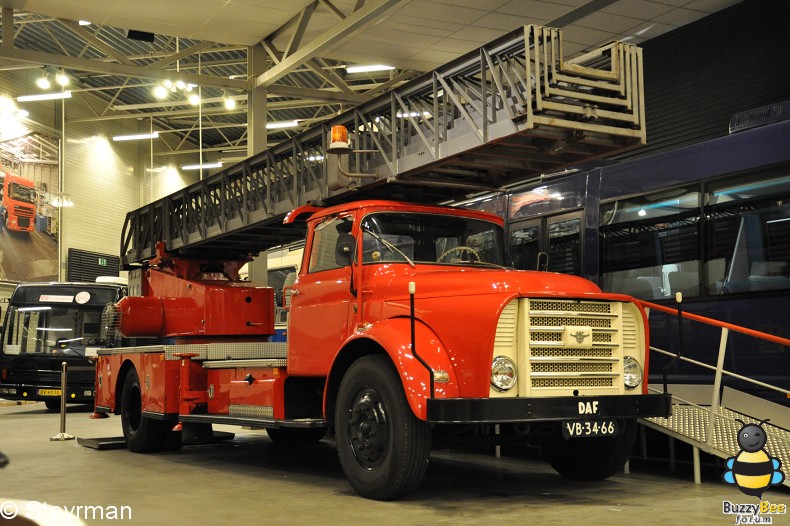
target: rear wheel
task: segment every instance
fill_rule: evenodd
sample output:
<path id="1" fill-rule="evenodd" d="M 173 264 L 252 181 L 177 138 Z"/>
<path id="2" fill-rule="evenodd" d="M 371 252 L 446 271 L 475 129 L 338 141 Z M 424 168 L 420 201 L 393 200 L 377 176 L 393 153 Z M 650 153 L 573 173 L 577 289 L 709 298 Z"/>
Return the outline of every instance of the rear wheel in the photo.
<path id="1" fill-rule="evenodd" d="M 410 408 L 397 373 L 387 357 L 378 355 L 361 358 L 349 368 L 340 385 L 335 414 L 336 436 L 338 453 L 342 467 L 352 487 L 363 497 L 379 500 L 389 500 L 402 497 L 417 487 L 424 477 L 430 452 L 431 431 L 427 423 L 416 418 Z"/>
<path id="2" fill-rule="evenodd" d="M 153 452 L 165 449 L 177 449 L 172 433 L 166 421 L 153 419 L 142 414 L 142 402 L 139 378 L 135 370 L 130 370 L 124 381 L 121 399 L 121 417 L 124 436 L 129 450 L 133 452 Z M 180 435 L 177 442 L 180 448 Z"/>
<path id="3" fill-rule="evenodd" d="M 637 426 L 634 420 L 620 421 L 623 428 L 617 436 L 609 437 L 570 438 L 564 441 L 561 437 L 546 444 L 544 450 L 552 467 L 559 473 L 566 477 L 579 480 L 601 480 L 616 474 L 624 465 L 631 453 L 635 441 Z"/>
<path id="4" fill-rule="evenodd" d="M 56 399 L 49 399 L 44 401 L 46 408 L 51 411 L 60 411 L 61 403 L 60 399 Z"/>

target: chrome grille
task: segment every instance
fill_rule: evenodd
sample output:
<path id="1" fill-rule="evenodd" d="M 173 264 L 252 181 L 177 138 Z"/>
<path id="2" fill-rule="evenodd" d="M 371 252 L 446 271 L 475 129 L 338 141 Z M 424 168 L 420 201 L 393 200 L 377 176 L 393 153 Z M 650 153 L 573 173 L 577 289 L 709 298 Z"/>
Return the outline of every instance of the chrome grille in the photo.
<path id="1" fill-rule="evenodd" d="M 532 364 L 532 370 L 533 376 L 537 373 L 577 373 L 586 372 L 609 373 L 613 372 L 613 365 L 611 362 L 607 363 L 603 362 L 595 363 L 565 363 L 541 362 Z"/>
<path id="2" fill-rule="evenodd" d="M 566 378 L 531 378 L 531 384 L 534 389 L 549 388 L 572 388 L 576 389 L 581 388 L 610 388 L 614 386 L 614 378 L 580 378 L 576 379 Z"/>
<path id="3" fill-rule="evenodd" d="M 532 347 L 531 352 L 531 356 L 534 358 L 545 357 L 572 357 L 576 358 L 583 357 L 609 358 L 613 356 L 613 349 L 585 349 L 581 350 L 577 349 L 551 348 Z"/>
<path id="4" fill-rule="evenodd" d="M 611 304 L 607 302 L 582 302 L 562 300 L 530 300 L 530 309 L 536 311 L 556 312 L 560 311 L 608 314 L 611 312 Z"/>
<path id="5" fill-rule="evenodd" d="M 526 394 L 530 396 L 560 396 L 586 389 L 582 394 L 622 394 L 623 326 L 621 303 L 604 301 L 540 300 L 525 299 L 521 301 L 528 312 L 527 322 L 529 331 Z M 630 337 L 635 340 L 637 332 L 636 320 L 631 320 Z"/>

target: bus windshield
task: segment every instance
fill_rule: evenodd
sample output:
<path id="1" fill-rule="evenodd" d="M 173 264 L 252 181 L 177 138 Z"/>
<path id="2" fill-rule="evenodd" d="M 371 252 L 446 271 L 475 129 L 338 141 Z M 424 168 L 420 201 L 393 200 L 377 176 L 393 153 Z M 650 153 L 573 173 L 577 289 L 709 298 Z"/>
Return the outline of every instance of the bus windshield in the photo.
<path id="1" fill-rule="evenodd" d="M 8 355 L 35 354 L 66 354 L 85 355 L 87 346 L 100 345 L 100 334 L 102 307 L 53 306 L 49 305 L 23 306 L 11 305 L 9 309 L 6 322 L 3 352 Z"/>
<path id="2" fill-rule="evenodd" d="M 395 262 L 470 265 L 504 266 L 509 264 L 505 255 L 503 230 L 497 223 L 452 215 L 386 212 L 368 214 L 362 221 L 361 226 L 363 233 L 363 264 Z"/>

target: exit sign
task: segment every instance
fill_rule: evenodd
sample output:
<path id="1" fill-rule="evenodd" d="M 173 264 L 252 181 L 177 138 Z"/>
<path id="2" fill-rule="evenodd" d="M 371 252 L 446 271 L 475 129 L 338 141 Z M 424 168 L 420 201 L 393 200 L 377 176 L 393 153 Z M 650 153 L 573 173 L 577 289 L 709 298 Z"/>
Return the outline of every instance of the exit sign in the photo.
<path id="1" fill-rule="evenodd" d="M 107 259 L 105 258 L 98 258 L 98 265 L 101 266 L 107 266 Z"/>

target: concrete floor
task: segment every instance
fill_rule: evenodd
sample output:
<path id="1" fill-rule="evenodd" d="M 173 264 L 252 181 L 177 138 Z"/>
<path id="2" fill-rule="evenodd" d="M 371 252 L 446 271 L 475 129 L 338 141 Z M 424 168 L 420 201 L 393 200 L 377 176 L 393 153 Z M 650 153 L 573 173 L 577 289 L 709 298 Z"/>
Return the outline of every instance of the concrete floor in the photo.
<path id="1" fill-rule="evenodd" d="M 237 433 L 234 440 L 213 445 L 184 447 L 179 453 L 133 454 L 124 449 L 98 451 L 81 446 L 76 441 L 54 442 L 49 438 L 59 433 L 60 415 L 47 412 L 42 403 L 15 405 L 0 400 L 0 449 L 11 461 L 0 473 L 0 513 L 4 500 L 19 499 L 59 506 L 130 506 L 132 520 L 85 520 L 87 524 L 118 523 L 154 525 L 250 524 L 283 525 L 317 524 L 328 525 L 363 524 L 387 525 L 600 524 L 735 524 L 735 517 L 722 515 L 722 502 L 749 503 L 755 500 L 720 482 L 721 471 L 714 467 L 705 471 L 702 486 L 693 485 L 689 466 L 669 474 L 666 464 L 633 460 L 630 474 L 595 483 L 570 481 L 557 475 L 545 462 L 528 459 L 442 451 L 433 453 L 427 475 L 419 491 L 398 502 L 375 502 L 358 497 L 345 480 L 332 441 L 326 440 L 296 453 L 273 444 L 265 433 L 221 426 L 216 429 Z M 120 436 L 120 417 L 90 421 L 90 407 L 69 407 L 66 432 L 81 438 Z M 790 504 L 790 492 L 783 488 L 771 488 L 762 498 L 777 503 Z M 790 517 L 784 516 L 775 519 L 774 524 L 790 521 Z"/>

